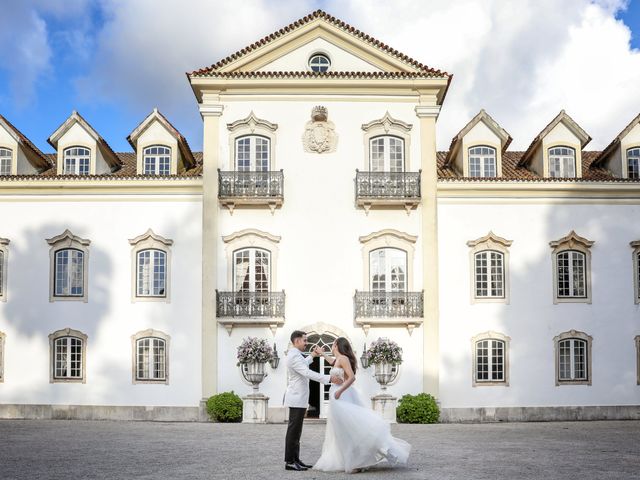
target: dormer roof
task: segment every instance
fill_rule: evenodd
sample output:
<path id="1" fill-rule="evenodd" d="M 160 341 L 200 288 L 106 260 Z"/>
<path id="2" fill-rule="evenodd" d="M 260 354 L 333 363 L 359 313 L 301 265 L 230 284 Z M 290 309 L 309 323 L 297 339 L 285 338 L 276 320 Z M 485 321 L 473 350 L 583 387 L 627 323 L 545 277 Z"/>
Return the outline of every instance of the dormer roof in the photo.
<path id="1" fill-rule="evenodd" d="M 102 151 L 105 160 L 113 170 L 120 168 L 122 163 L 116 154 L 107 143 L 97 132 L 78 112 L 74 110 L 68 119 L 49 137 L 47 141 L 54 149 L 58 150 L 58 142 L 67 131 L 76 124 L 80 124 L 83 129 L 95 140 L 98 146 Z"/>
<path id="2" fill-rule="evenodd" d="M 23 150 L 27 159 L 32 165 L 36 169 L 41 172 L 50 168 L 53 164 L 28 138 L 8 121 L 4 116 L 0 115 L 0 126 L 4 128 L 14 139 Z"/>
<path id="3" fill-rule="evenodd" d="M 583 148 L 591 141 L 591 137 L 562 109 L 557 116 L 536 136 L 520 160 L 519 166 L 524 166 L 528 164 L 537 148 L 542 141 L 559 123 L 563 123 L 580 141 L 581 148 Z"/>
<path id="4" fill-rule="evenodd" d="M 640 123 L 640 113 L 616 136 L 613 140 L 599 155 L 593 162 L 594 167 L 602 167 L 607 159 L 610 155 L 620 144 L 622 139 L 624 139 L 635 126 Z"/>
<path id="5" fill-rule="evenodd" d="M 508 132 L 504 129 L 483 109 L 474 117 L 453 138 L 445 161 L 445 165 L 453 161 L 462 143 L 462 141 L 466 134 L 476 125 L 482 121 L 500 140 L 502 153 L 506 150 L 512 141 L 512 138 Z"/>
<path id="6" fill-rule="evenodd" d="M 152 112 L 131 132 L 127 138 L 127 140 L 135 151 L 137 151 L 137 140 L 148 127 L 154 122 L 159 122 L 176 140 L 184 163 L 187 168 L 195 166 L 196 162 L 192 151 L 186 139 L 168 120 L 164 115 L 159 112 L 157 108 L 154 108 Z"/>

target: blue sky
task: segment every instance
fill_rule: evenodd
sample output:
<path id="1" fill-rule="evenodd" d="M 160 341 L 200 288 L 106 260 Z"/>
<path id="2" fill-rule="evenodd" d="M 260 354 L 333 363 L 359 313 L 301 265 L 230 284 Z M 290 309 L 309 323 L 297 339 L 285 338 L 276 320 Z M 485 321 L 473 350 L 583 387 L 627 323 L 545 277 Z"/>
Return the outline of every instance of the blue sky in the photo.
<path id="1" fill-rule="evenodd" d="M 397 0 L 393 2 L 378 0 L 244 0 L 240 3 L 227 0 L 20 0 L 0 0 L 0 112 L 45 152 L 53 151 L 45 140 L 76 108 L 117 151 L 131 151 L 125 137 L 156 105 L 188 139 L 194 149 L 201 149 L 201 120 L 184 72 L 207 65 L 319 7 L 427 64 L 456 74 L 440 120 L 438 148 L 446 148 L 449 139 L 481 108 L 486 108 L 514 137 L 514 147 L 521 148 L 563 107 L 595 137 L 591 148 L 602 147 L 640 110 L 640 93 L 636 93 L 640 78 L 640 0 L 513 0 L 456 0 Z M 587 77 L 602 67 L 615 78 L 591 82 Z M 594 109 L 594 96 L 602 95 L 608 100 L 595 102 L 600 110 Z"/>

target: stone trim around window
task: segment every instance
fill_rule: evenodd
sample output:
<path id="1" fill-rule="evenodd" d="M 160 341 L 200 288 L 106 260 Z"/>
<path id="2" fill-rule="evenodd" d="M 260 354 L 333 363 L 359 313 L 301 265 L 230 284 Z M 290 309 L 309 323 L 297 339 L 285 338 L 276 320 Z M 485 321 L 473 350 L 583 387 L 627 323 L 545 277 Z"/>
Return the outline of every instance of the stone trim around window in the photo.
<path id="1" fill-rule="evenodd" d="M 4 238 L 0 238 L 0 251 L 1 257 L 0 261 L 3 263 L 0 266 L 1 275 L 0 280 L 0 302 L 7 302 L 7 289 L 8 281 L 7 283 L 8 267 L 8 246 L 11 240 Z M 1 377 L 1 370 L 0 375 Z"/>
<path id="2" fill-rule="evenodd" d="M 636 348 L 635 353 L 636 353 L 637 381 L 637 385 L 640 385 L 640 335 L 638 335 L 634 337 L 634 339 Z"/>
<path id="3" fill-rule="evenodd" d="M 633 273 L 634 297 L 634 304 L 640 304 L 640 240 L 630 242 L 631 249 L 633 247 L 632 257 L 632 261 L 633 265 L 632 269 Z"/>
<path id="4" fill-rule="evenodd" d="M 593 338 L 586 333 L 574 330 L 570 330 L 570 331 L 562 333 L 553 338 L 555 363 L 555 386 L 570 385 L 592 385 L 592 342 Z M 573 338 L 583 340 L 587 342 L 587 359 L 586 363 L 587 373 L 587 380 L 560 380 L 559 375 L 559 342 L 563 340 L 571 339 Z"/>
<path id="5" fill-rule="evenodd" d="M 502 303 L 509 304 L 510 300 L 510 289 L 509 248 L 514 241 L 508 240 L 496 235 L 490 230 L 488 234 L 475 240 L 471 240 L 467 242 L 467 246 L 470 247 L 469 255 L 470 269 L 470 304 L 481 303 Z M 503 272 L 504 278 L 503 293 L 503 297 L 476 297 L 476 290 L 475 259 L 476 254 L 485 251 L 497 251 L 503 255 Z"/>
<path id="6" fill-rule="evenodd" d="M 226 125 L 229 132 L 229 164 L 226 170 L 231 171 L 236 171 L 236 140 L 241 137 L 254 135 L 269 138 L 269 171 L 276 171 L 276 160 L 275 151 L 276 137 L 275 133 L 279 125 L 257 117 L 252 110 L 247 117 L 235 121 Z"/>
<path id="7" fill-rule="evenodd" d="M 155 234 L 150 227 L 145 233 L 129 240 L 130 245 L 132 245 L 131 256 L 131 303 L 142 302 L 161 302 L 170 303 L 171 283 L 171 247 L 173 244 L 173 240 L 167 239 L 159 235 Z M 140 251 L 149 249 L 162 251 L 166 254 L 165 290 L 165 294 L 161 296 L 137 296 L 137 278 L 137 256 Z"/>
<path id="8" fill-rule="evenodd" d="M 383 136 L 394 136 L 403 140 L 404 144 L 404 172 L 411 172 L 411 154 L 410 143 L 411 139 L 410 132 L 413 127 L 413 125 L 394 118 L 387 111 L 383 117 L 365 124 L 361 127 L 364 132 L 364 153 L 365 151 L 363 171 L 370 171 L 370 161 L 371 153 L 370 149 L 371 141 L 374 137 Z"/>
<path id="9" fill-rule="evenodd" d="M 49 363 L 50 383 L 86 383 L 86 362 L 87 344 L 88 336 L 80 331 L 69 328 L 65 328 L 54 332 L 49 335 Z M 82 374 L 81 378 L 54 378 L 55 362 L 55 341 L 58 339 L 64 337 L 75 337 L 82 340 Z"/>
<path id="10" fill-rule="evenodd" d="M 363 244 L 362 251 L 363 278 L 362 287 L 362 291 L 369 291 L 370 273 L 370 253 L 375 250 L 382 248 L 395 248 L 406 252 L 407 256 L 407 270 L 406 274 L 407 282 L 407 291 L 414 291 L 413 278 L 413 272 L 415 244 L 418 237 L 407 233 L 392 229 L 384 229 L 359 238 L 360 243 Z"/>
<path id="11" fill-rule="evenodd" d="M 4 355 L 5 349 L 5 344 L 6 334 L 0 331 L 0 383 L 4 383 L 4 373 L 5 353 Z"/>
<path id="12" fill-rule="evenodd" d="M 277 291 L 277 284 L 278 246 L 281 236 L 276 236 L 266 232 L 255 229 L 245 229 L 222 237 L 224 243 L 228 245 L 226 246 L 227 264 L 227 284 L 229 291 L 233 291 L 234 287 L 233 271 L 234 267 L 234 252 L 246 248 L 257 248 L 266 250 L 270 252 L 270 291 Z"/>
<path id="13" fill-rule="evenodd" d="M 494 331 L 488 331 L 479 334 L 471 338 L 472 360 L 472 387 L 483 386 L 500 386 L 509 387 L 509 370 L 510 368 L 509 359 L 510 337 Z M 485 340 L 498 340 L 504 342 L 504 380 L 500 381 L 491 380 L 489 381 L 477 381 L 477 372 L 476 343 Z"/>
<path id="14" fill-rule="evenodd" d="M 583 303 L 592 304 L 591 260 L 591 247 L 595 242 L 582 237 L 572 230 L 568 235 L 558 240 L 548 243 L 552 249 L 552 267 L 553 289 L 553 304 L 566 303 Z M 560 252 L 571 250 L 582 252 L 585 256 L 585 281 L 586 297 L 558 297 L 558 290 L 557 257 Z"/>
<path id="15" fill-rule="evenodd" d="M 145 329 L 147 330 L 140 331 L 131 336 L 132 354 L 132 384 L 158 384 L 169 385 L 169 380 L 170 336 L 164 332 L 152 329 Z M 137 341 L 145 338 L 157 338 L 162 339 L 165 343 L 165 378 L 160 380 L 153 380 L 137 379 Z"/>
<path id="16" fill-rule="evenodd" d="M 73 234 L 70 230 L 66 229 L 63 233 L 46 240 L 51 247 L 50 252 L 49 297 L 49 302 L 62 301 L 77 301 L 88 302 L 88 278 L 89 250 L 90 240 L 79 237 Z M 69 248 L 76 249 L 83 252 L 83 296 L 55 296 L 55 256 L 56 252 Z"/>

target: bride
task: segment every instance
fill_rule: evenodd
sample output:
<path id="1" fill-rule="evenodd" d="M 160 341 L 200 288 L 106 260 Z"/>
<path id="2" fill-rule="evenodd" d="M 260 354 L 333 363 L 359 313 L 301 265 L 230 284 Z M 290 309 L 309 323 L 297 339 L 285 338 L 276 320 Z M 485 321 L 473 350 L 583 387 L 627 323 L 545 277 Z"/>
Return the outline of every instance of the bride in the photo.
<path id="1" fill-rule="evenodd" d="M 384 462 L 393 465 L 406 465 L 411 448 L 410 444 L 391 435 L 390 426 L 380 415 L 364 404 L 352 386 L 356 378 L 357 361 L 350 344 L 346 338 L 340 337 L 334 341 L 331 350 L 335 359 L 322 352 L 326 361 L 333 365 L 330 374 L 344 379 L 341 385 L 332 384 L 330 388 L 330 401 L 325 438 L 320 459 L 314 465 L 313 469 L 328 472 L 344 471 L 349 473 Z"/>

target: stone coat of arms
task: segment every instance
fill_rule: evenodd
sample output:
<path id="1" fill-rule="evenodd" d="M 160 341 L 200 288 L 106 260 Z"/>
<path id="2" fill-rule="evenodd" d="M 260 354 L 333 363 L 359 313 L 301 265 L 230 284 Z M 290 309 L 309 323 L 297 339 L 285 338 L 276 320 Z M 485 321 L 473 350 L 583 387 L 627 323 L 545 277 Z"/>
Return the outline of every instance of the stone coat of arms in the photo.
<path id="1" fill-rule="evenodd" d="M 321 106 L 317 106 L 312 109 L 311 120 L 306 125 L 302 140 L 305 151 L 311 153 L 330 153 L 335 151 L 338 137 L 335 131 L 335 127 L 332 121 L 328 121 L 328 113 L 326 107 Z"/>

